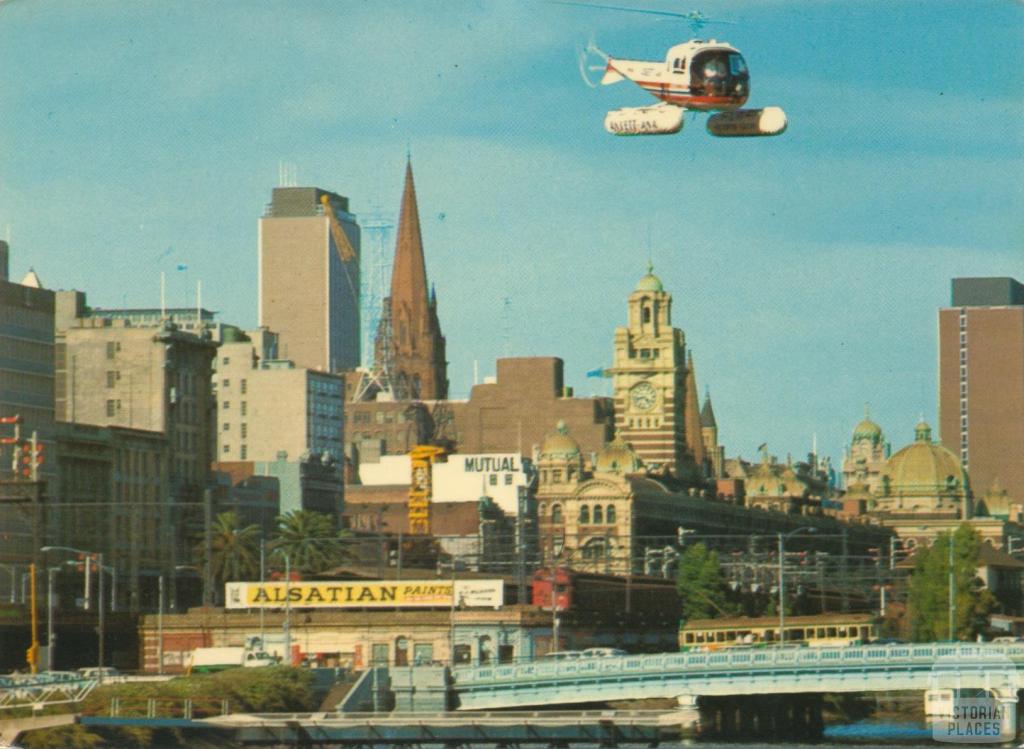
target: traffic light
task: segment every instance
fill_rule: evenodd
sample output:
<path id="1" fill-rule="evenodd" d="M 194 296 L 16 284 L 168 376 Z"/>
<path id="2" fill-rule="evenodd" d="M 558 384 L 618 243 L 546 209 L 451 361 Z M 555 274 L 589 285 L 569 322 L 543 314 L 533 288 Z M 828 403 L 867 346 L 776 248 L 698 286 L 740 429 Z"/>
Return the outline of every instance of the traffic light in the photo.
<path id="1" fill-rule="evenodd" d="M 33 452 L 31 442 L 22 442 L 19 451 L 19 474 L 26 479 L 31 479 L 33 472 Z"/>

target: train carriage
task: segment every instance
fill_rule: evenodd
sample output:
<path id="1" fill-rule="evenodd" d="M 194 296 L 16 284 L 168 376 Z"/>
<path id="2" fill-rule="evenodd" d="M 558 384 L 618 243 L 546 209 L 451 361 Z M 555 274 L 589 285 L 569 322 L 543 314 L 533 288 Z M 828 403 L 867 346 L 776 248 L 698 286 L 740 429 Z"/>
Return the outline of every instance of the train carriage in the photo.
<path id="1" fill-rule="evenodd" d="M 716 649 L 732 647 L 749 647 L 779 644 L 779 617 L 733 617 L 727 618 L 691 620 L 683 625 L 680 631 L 680 646 L 682 650 L 701 649 Z M 867 643 L 879 637 L 880 619 L 874 615 L 867 613 L 826 613 L 809 616 L 786 616 L 785 621 L 785 643 L 813 647 L 842 646 Z"/>

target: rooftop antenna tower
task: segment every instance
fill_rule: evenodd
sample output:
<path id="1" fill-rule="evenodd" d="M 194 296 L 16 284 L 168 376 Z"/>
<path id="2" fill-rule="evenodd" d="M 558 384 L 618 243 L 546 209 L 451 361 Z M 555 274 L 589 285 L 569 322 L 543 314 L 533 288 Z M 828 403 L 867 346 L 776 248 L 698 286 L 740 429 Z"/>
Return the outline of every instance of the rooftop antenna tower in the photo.
<path id="1" fill-rule="evenodd" d="M 511 297 L 506 296 L 503 300 L 502 317 L 502 355 L 507 358 L 511 356 L 512 321 L 511 306 Z"/>
<path id="2" fill-rule="evenodd" d="M 379 400 L 392 400 L 397 398 L 390 376 L 393 366 L 393 353 L 388 284 L 390 283 L 391 269 L 388 249 L 393 239 L 394 221 L 378 209 L 362 214 L 360 225 L 362 231 L 367 233 L 369 240 L 363 249 L 360 315 L 362 324 L 362 368 L 364 373 L 354 395 L 353 401 L 363 401 L 371 391 L 375 391 Z"/>
<path id="3" fill-rule="evenodd" d="M 297 186 L 297 164 L 281 160 L 279 163 L 279 172 L 278 187 L 293 187 Z"/>

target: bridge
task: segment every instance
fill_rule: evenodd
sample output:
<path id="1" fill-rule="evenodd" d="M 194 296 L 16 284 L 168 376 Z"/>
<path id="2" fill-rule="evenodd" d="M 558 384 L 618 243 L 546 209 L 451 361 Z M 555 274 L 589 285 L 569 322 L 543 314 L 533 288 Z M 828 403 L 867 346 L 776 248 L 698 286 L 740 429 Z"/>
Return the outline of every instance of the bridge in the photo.
<path id="1" fill-rule="evenodd" d="M 97 680 L 68 673 L 42 673 L 44 674 L 0 676 L 0 711 L 22 708 L 38 710 L 53 705 L 79 703 L 97 686 Z"/>
<path id="2" fill-rule="evenodd" d="M 711 652 L 692 652 L 544 661 L 510 665 L 456 667 L 451 671 L 454 708 L 461 711 L 488 710 L 657 698 L 676 698 L 683 707 L 696 705 L 696 697 L 914 690 L 945 688 L 983 688 L 1008 701 L 1016 702 L 1017 690 L 1024 687 L 1024 644 L 966 643 L 936 643 L 852 646 L 825 648 L 780 647 L 772 648 L 732 648 Z"/>

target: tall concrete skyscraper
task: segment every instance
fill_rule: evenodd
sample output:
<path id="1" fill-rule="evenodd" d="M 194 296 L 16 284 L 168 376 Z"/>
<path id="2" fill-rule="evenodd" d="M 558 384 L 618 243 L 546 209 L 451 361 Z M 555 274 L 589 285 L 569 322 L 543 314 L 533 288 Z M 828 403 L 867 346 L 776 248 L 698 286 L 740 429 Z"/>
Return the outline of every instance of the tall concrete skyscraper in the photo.
<path id="1" fill-rule="evenodd" d="M 1012 501 L 1024 502 L 1024 285 L 1011 278 L 957 278 L 952 280 L 952 305 L 939 311 L 939 409 L 941 442 L 958 456 L 969 475 L 974 495 L 979 497 L 997 484 L 1007 492 Z"/>
<path id="2" fill-rule="evenodd" d="M 355 368 L 360 364 L 360 264 L 360 230 L 346 197 L 314 187 L 280 187 L 273 190 L 272 199 L 259 223 L 259 325 L 278 332 L 280 357 L 294 361 L 297 366 L 314 370 L 333 371 Z M 332 236 L 332 211 L 354 254 L 354 259 L 343 261 Z"/>

